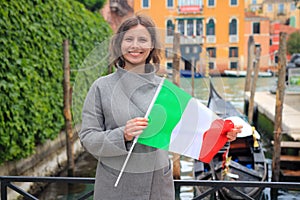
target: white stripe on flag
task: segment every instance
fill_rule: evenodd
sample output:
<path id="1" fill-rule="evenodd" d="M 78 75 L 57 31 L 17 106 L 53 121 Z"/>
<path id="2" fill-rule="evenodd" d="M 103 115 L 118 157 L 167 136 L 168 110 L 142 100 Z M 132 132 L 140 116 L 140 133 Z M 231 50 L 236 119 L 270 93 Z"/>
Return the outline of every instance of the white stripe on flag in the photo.
<path id="1" fill-rule="evenodd" d="M 171 137 L 169 148 L 169 151 L 174 152 L 197 159 L 199 158 L 200 153 L 202 145 L 203 137 L 204 132 L 208 130 L 213 120 L 219 118 L 198 100 L 194 98 L 191 98 L 186 107 L 179 122 L 173 130 Z"/>

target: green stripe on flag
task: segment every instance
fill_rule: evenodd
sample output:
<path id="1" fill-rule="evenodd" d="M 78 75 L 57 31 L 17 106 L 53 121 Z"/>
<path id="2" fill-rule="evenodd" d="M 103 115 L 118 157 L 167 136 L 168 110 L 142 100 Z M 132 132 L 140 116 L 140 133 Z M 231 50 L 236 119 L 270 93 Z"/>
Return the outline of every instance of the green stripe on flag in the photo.
<path id="1" fill-rule="evenodd" d="M 162 149 L 168 150 L 172 131 L 179 121 L 186 106 L 191 98 L 191 96 L 187 93 L 169 81 L 165 79 L 162 87 L 155 102 L 151 111 L 148 118 L 149 118 L 148 126 L 138 138 L 138 142 L 142 144 Z"/>

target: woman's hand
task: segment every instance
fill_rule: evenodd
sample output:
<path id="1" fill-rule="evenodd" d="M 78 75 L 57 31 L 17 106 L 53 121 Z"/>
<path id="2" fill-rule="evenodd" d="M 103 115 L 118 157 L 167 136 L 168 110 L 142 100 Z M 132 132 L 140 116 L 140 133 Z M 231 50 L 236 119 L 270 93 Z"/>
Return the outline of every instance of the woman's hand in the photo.
<path id="1" fill-rule="evenodd" d="M 125 142 L 126 141 L 132 141 L 136 136 L 140 135 L 147 126 L 148 124 L 148 119 L 146 118 L 138 117 L 133 119 L 132 119 L 128 121 L 127 122 L 125 126 L 124 133 Z"/>
<path id="2" fill-rule="evenodd" d="M 233 129 L 230 130 L 232 131 L 227 132 L 227 137 L 229 142 L 231 142 L 235 140 L 236 140 L 237 134 L 240 133 L 241 133 L 243 126 L 241 125 L 235 125 Z"/>

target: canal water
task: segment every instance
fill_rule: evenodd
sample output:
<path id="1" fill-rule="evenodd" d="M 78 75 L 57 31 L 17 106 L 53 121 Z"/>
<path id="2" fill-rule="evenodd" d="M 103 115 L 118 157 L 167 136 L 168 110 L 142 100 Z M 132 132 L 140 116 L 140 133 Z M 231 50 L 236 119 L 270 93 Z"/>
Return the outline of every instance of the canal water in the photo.
<path id="1" fill-rule="evenodd" d="M 211 80 L 219 94 L 225 99 L 232 102 L 235 107 L 241 111 L 243 111 L 244 101 L 244 92 L 245 78 L 212 77 Z M 45 200 L 74 200 L 85 194 L 93 189 L 93 185 L 75 184 L 56 183 L 54 184 L 50 184 L 39 194 L 38 199 Z M 205 78 L 199 78 L 194 80 L 194 89 L 192 88 L 192 79 L 180 78 L 180 86 L 186 91 L 192 94 L 194 90 L 194 96 L 199 99 L 205 104 L 207 103 L 209 95 L 209 79 Z M 87 153 L 83 153 L 76 162 L 75 176 L 80 177 L 94 177 L 97 160 Z M 181 180 L 193 180 L 193 160 L 185 157 L 180 160 L 181 166 Z M 275 86 L 277 78 L 273 77 L 269 78 L 258 78 L 256 91 L 269 91 L 270 87 Z M 176 192 L 176 200 L 191 200 L 194 196 L 194 192 L 193 187 L 181 187 L 179 191 Z M 283 200 L 300 199 L 300 192 L 290 192 L 280 191 L 278 199 Z M 270 199 L 268 190 L 264 191 L 263 199 L 268 200 Z M 61 176 L 66 176 L 65 172 L 62 172 Z M 269 174 L 273 174 L 270 171 Z M 270 164 L 271 160 L 269 160 Z"/>

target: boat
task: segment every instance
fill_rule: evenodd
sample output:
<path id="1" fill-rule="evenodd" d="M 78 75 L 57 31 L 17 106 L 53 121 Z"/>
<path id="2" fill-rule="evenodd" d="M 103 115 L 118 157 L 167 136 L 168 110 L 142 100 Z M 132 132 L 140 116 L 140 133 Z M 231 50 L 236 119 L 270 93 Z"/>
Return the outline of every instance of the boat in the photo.
<path id="1" fill-rule="evenodd" d="M 246 77 L 247 73 L 247 71 L 241 70 L 224 70 L 224 75 L 230 77 Z M 262 72 L 258 72 L 258 77 L 272 77 L 274 75 L 273 72 L 269 71 L 264 72 L 260 71 Z"/>
<path id="2" fill-rule="evenodd" d="M 192 73 L 191 70 L 180 70 L 180 73 L 181 77 L 190 78 L 192 77 Z M 194 72 L 194 78 L 201 78 L 204 76 L 202 74 L 198 72 Z"/>
<path id="3" fill-rule="evenodd" d="M 209 164 L 195 160 L 194 165 L 194 174 L 196 180 L 213 180 L 236 181 L 267 181 L 267 165 L 259 134 L 247 121 L 246 117 L 240 112 L 229 102 L 224 100 L 216 91 L 211 81 L 210 82 L 210 94 L 208 104 L 207 106 L 223 119 L 234 119 L 234 123 L 243 123 L 243 128 L 242 133 L 240 133 L 235 141 L 226 143 L 224 147 L 217 153 Z M 241 196 L 225 187 L 220 189 L 212 195 L 214 199 L 245 199 Z M 256 200 L 262 193 L 261 188 L 249 187 L 242 187 L 240 188 L 234 188 L 239 192 L 244 194 Z M 196 193 L 200 194 L 211 188 L 201 187 L 196 187 Z"/>

